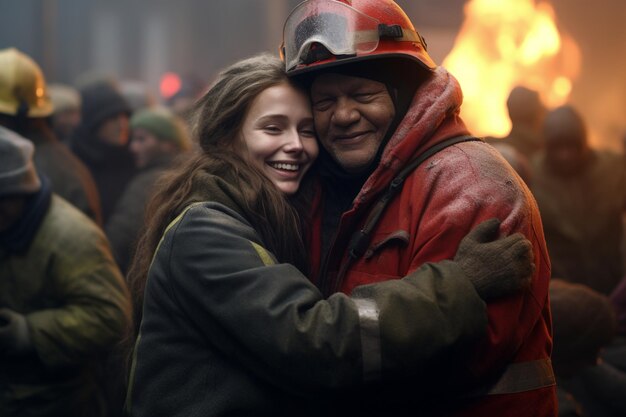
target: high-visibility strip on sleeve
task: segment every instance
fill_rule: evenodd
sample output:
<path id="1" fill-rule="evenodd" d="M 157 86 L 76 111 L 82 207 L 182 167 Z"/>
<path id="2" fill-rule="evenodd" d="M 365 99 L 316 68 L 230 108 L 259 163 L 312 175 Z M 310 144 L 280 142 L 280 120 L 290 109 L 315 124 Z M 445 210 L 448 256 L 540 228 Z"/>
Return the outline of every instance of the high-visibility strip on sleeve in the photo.
<path id="1" fill-rule="evenodd" d="M 250 242 L 258 255 L 265 266 L 273 265 L 275 264 L 274 260 L 268 251 L 263 247 L 253 242 Z"/>
<path id="2" fill-rule="evenodd" d="M 376 380 L 380 378 L 382 364 L 381 363 L 381 344 L 380 333 L 379 310 L 378 306 L 373 299 L 359 298 L 353 300 L 357 307 L 359 316 L 363 365 L 363 377 L 365 381 L 369 381 Z"/>

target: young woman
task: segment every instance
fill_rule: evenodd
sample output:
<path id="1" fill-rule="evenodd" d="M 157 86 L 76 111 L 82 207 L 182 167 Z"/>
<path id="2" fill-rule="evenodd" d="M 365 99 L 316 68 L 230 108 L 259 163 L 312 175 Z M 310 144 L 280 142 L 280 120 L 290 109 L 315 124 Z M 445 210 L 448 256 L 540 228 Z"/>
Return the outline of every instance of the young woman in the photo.
<path id="1" fill-rule="evenodd" d="M 147 211 L 152 214 L 129 274 L 143 314 L 132 365 L 127 408 L 133 416 L 299 415 L 320 412 L 323 401 L 308 401 L 321 392 L 334 392 L 368 381 L 416 374 L 440 350 L 463 347 L 486 330 L 485 297 L 502 295 L 520 287 L 532 269 L 529 244 L 520 235 L 494 241 L 500 223 L 492 221 L 482 225 L 463 242 L 455 260 L 425 265 L 404 279 L 356 288 L 350 297 L 338 293 L 325 300 L 305 276 L 308 266 L 302 230 L 306 230 L 306 204 L 311 188 L 307 175 L 318 153 L 308 96 L 285 77 L 281 61 L 266 54 L 239 62 L 224 71 L 209 92 L 194 106 L 194 135 L 202 150 L 165 179 Z M 479 261 L 497 253 L 489 264 Z M 418 318 L 434 317 L 426 323 Z"/>

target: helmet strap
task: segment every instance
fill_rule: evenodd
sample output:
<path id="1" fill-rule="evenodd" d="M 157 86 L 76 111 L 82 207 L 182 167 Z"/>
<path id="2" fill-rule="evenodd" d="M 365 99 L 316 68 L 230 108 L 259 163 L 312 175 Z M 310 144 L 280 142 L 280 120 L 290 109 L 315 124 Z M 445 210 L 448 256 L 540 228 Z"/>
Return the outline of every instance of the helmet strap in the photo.
<path id="1" fill-rule="evenodd" d="M 29 108 L 28 104 L 25 100 L 21 99 L 20 99 L 18 108 L 17 109 L 16 116 L 18 119 L 21 118 L 26 118 L 28 114 Z"/>
<path id="2" fill-rule="evenodd" d="M 18 107 L 15 116 L 16 131 L 20 132 L 24 132 L 28 124 L 28 117 L 29 107 L 28 103 L 24 100 L 20 99 Z"/>

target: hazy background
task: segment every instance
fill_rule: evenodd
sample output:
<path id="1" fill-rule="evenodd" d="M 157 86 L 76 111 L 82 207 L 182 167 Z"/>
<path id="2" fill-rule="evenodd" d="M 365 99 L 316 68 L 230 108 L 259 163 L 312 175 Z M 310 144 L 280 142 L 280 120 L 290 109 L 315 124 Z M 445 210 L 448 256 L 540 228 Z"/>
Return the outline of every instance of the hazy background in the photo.
<path id="1" fill-rule="evenodd" d="M 170 71 L 183 75 L 194 74 L 209 81 L 219 69 L 236 60 L 261 51 L 276 52 L 282 36 L 282 25 L 289 12 L 300 0 L 0 0 L 0 48 L 14 46 L 33 57 L 42 67 L 49 82 L 73 83 L 86 73 L 109 74 L 121 80 L 143 80 L 157 93 L 159 80 L 164 73 Z M 570 34 L 580 46 L 583 60 L 580 76 L 574 83 L 570 101 L 582 111 L 594 131 L 595 145 L 619 148 L 626 129 L 626 0 L 552 0 L 560 29 Z M 397 0 L 427 40 L 430 54 L 440 64 L 453 46 L 454 40 L 463 21 L 464 0 Z"/>

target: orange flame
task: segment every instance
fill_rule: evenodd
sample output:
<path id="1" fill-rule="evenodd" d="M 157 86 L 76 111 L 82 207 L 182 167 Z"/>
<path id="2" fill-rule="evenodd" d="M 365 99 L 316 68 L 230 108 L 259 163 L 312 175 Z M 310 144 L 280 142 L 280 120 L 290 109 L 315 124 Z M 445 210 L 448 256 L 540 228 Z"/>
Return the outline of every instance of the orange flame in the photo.
<path id="1" fill-rule="evenodd" d="M 553 8 L 546 2 L 538 3 L 534 0 L 470 0 L 465 7 L 466 18 L 457 38 L 453 49 L 442 64 L 458 78 L 464 93 L 464 104 L 462 108 L 462 116 L 471 131 L 478 135 L 505 136 L 511 128 L 506 107 L 506 101 L 509 93 L 515 86 L 522 85 L 538 91 L 547 107 L 554 107 L 565 103 L 571 93 L 573 81 L 578 74 L 580 66 L 580 51 L 572 39 L 560 33 L 557 27 Z"/>

